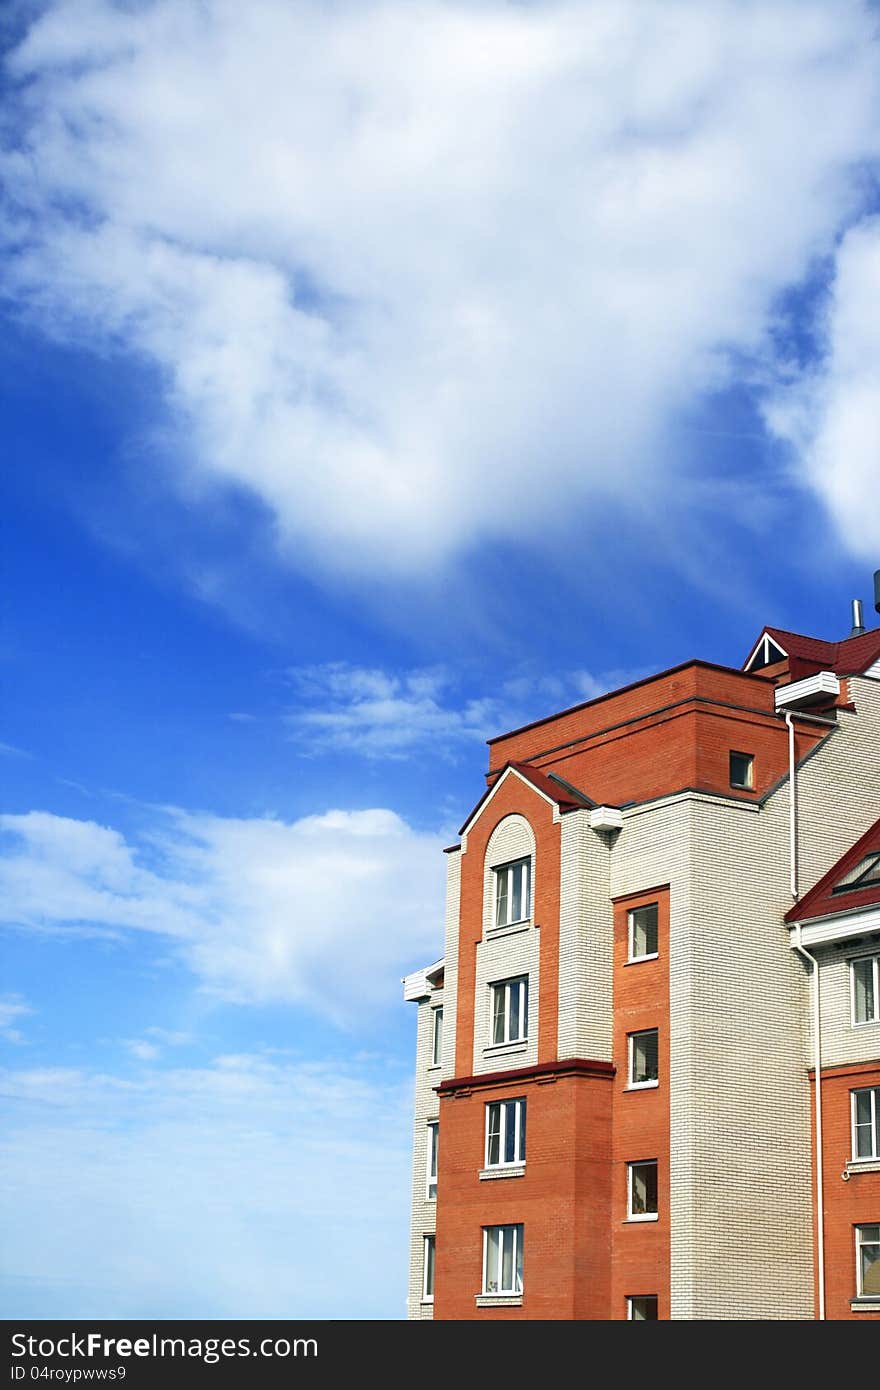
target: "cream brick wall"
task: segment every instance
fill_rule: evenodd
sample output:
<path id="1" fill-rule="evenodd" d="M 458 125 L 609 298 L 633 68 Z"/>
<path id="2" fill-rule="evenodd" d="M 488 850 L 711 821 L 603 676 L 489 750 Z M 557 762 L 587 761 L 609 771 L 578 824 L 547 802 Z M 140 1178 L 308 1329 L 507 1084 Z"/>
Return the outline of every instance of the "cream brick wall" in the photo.
<path id="1" fill-rule="evenodd" d="M 494 928 L 494 868 L 514 859 L 530 856 L 532 860 L 532 885 L 541 869 L 536 859 L 534 834 L 528 821 L 522 815 L 509 815 L 501 821 L 490 836 L 485 853 L 483 879 L 483 939 L 476 947 L 474 1018 L 473 1071 L 475 1075 L 534 1064 L 537 1060 L 540 933 L 532 917 L 524 925 Z M 499 1046 L 491 1043 L 491 984 L 520 975 L 528 975 L 529 988 L 527 1041 Z"/>
<path id="2" fill-rule="evenodd" d="M 820 978 L 822 1066 L 830 1066 L 880 1059 L 880 1021 L 853 1026 L 851 1004 L 850 961 L 860 956 L 880 953 L 880 941 L 875 940 L 860 944 L 850 941 L 840 947 L 830 946 L 811 948 L 811 952 L 819 962 Z"/>
<path id="3" fill-rule="evenodd" d="M 781 919 L 791 902 L 787 858 L 787 817 L 768 807 L 756 812 L 734 803 L 706 800 L 692 805 L 690 924 L 675 919 L 670 948 L 673 1007 L 671 1021 L 673 1055 L 687 1047 L 687 1075 L 672 1093 L 672 1148 L 682 1172 L 673 1203 L 673 1305 L 677 1317 L 712 1319 L 795 1319 L 812 1317 L 812 1251 L 809 1094 L 804 1063 L 808 1021 L 808 996 L 804 970 L 792 953 Z"/>
<path id="4" fill-rule="evenodd" d="M 516 930 L 502 929 L 503 934 L 493 935 L 476 946 L 473 1070 L 475 1075 L 536 1064 L 538 1055 L 538 1021 L 540 930 L 529 924 Z M 527 1041 L 495 1046 L 491 1045 L 491 984 L 520 975 L 528 975 L 529 987 Z"/>
<path id="5" fill-rule="evenodd" d="M 880 816 L 880 682 L 852 676 L 849 680 L 850 697 L 856 708 L 857 713 L 839 712 L 839 727 L 800 769 L 798 775 L 799 811 L 799 890 L 802 897 Z M 787 783 L 771 800 L 783 803 L 783 814 L 788 814 Z"/>
<path id="6" fill-rule="evenodd" d="M 456 1033 L 460 911 L 461 852 L 447 853 L 447 877 L 445 923 L 444 1009 L 441 1075 L 443 1079 L 452 1078 L 455 1073 L 455 1039 Z"/>
<path id="7" fill-rule="evenodd" d="M 561 821 L 560 902 L 558 1055 L 562 1058 L 575 1057 L 612 1060 L 612 970 L 613 916 L 609 886 L 612 839 L 606 834 L 591 830 L 588 811 L 567 813 Z"/>
<path id="8" fill-rule="evenodd" d="M 454 1076 L 460 896 L 461 856 L 458 851 L 447 854 L 444 984 L 442 990 L 435 990 L 418 1004 L 414 1114 L 410 1263 L 407 1311 L 409 1319 L 433 1319 L 433 1306 L 422 1301 L 424 1236 L 435 1232 L 436 1201 L 427 1201 L 428 1121 L 438 1118 L 439 1101 L 434 1088 L 441 1079 Z M 440 1066 L 432 1065 L 433 1039 L 433 1011 L 440 1004 L 443 1008 L 443 1025 Z"/>
<path id="9" fill-rule="evenodd" d="M 413 1148 L 410 1264 L 407 1314 L 409 1319 L 432 1319 L 433 1305 L 422 1303 L 424 1236 L 435 1232 L 436 1201 L 427 1201 L 428 1121 L 438 1117 L 439 1103 L 433 1088 L 439 1081 L 441 1068 L 431 1066 L 434 1007 L 443 1003 L 445 1023 L 445 991 L 435 991 L 433 995 L 418 1002 Z"/>

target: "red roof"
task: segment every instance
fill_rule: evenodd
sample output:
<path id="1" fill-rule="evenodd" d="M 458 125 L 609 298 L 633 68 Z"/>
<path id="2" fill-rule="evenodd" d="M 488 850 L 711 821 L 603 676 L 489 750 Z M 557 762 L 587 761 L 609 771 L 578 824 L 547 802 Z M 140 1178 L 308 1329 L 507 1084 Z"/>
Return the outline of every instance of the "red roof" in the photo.
<path id="1" fill-rule="evenodd" d="M 830 642 L 790 632 L 786 630 L 768 626 L 763 631 L 788 654 L 793 678 L 799 678 L 819 670 L 830 670 L 839 675 L 861 674 L 880 657 L 880 628 L 837 642 Z"/>
<path id="2" fill-rule="evenodd" d="M 833 891 L 843 878 L 873 851 L 880 852 L 880 818 L 870 828 L 817 883 L 807 894 L 786 913 L 785 921 L 792 922 L 843 914 L 863 908 L 880 902 L 880 884 L 873 884 L 866 887 Z"/>
<path id="3" fill-rule="evenodd" d="M 556 803 L 562 812 L 594 807 L 596 803 L 565 780 L 552 774 L 548 774 L 525 763 L 509 761 L 498 771 L 498 775 L 469 814 L 459 833 L 463 833 L 494 789 L 500 779 L 508 769 L 512 769 L 545 796 Z"/>

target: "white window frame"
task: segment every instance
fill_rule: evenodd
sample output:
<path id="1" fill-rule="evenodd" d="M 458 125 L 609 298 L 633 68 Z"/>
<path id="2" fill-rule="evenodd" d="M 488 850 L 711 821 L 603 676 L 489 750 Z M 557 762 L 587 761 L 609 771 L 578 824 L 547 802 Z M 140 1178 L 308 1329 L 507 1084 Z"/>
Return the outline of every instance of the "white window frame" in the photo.
<path id="1" fill-rule="evenodd" d="M 880 1159 L 880 1085 L 871 1087 L 858 1087 L 851 1090 L 852 1159 L 853 1162 L 876 1160 Z M 857 1140 L 857 1096 L 861 1094 L 868 1094 L 871 1098 L 871 1152 L 867 1154 L 859 1154 Z"/>
<path id="2" fill-rule="evenodd" d="M 442 1058 L 443 1005 L 432 1009 L 432 1017 L 431 1066 L 440 1066 Z"/>
<path id="3" fill-rule="evenodd" d="M 639 904 L 635 907 L 628 909 L 627 916 L 628 946 L 628 963 L 633 963 L 657 959 L 659 955 L 659 950 L 638 955 L 634 955 L 634 917 L 635 913 L 649 907 L 657 907 L 657 925 L 658 945 L 659 947 L 659 900 Z"/>
<path id="4" fill-rule="evenodd" d="M 627 1320 L 645 1320 L 643 1319 L 635 1319 L 634 1314 L 634 1306 L 635 1302 L 648 1298 L 653 1298 L 656 1305 L 658 1305 L 658 1295 L 632 1295 L 627 1297 Z"/>
<path id="5" fill-rule="evenodd" d="M 517 925 L 531 920 L 531 856 L 524 856 L 493 868 L 494 886 L 493 927 L 501 927 Z M 509 914 L 513 900 L 513 879 L 514 871 L 522 867 L 525 872 L 525 891 L 522 897 L 522 904 L 525 909 L 522 916 L 515 918 L 508 915 L 504 920 L 499 920 L 499 913 L 501 902 L 501 885 L 504 880 L 507 889 L 506 898 L 507 910 Z"/>
<path id="6" fill-rule="evenodd" d="M 626 1089 L 630 1090 L 639 1089 L 649 1089 L 658 1087 L 659 1083 L 659 1028 L 637 1030 L 627 1035 L 628 1043 L 628 1053 L 627 1072 L 628 1080 Z M 658 1053 L 657 1067 L 658 1071 L 658 1078 L 639 1081 L 634 1080 L 635 1041 L 639 1038 L 653 1033 L 657 1037 Z"/>
<path id="7" fill-rule="evenodd" d="M 879 1299 L 880 1295 L 871 1293 L 864 1294 L 862 1284 L 862 1269 L 861 1252 L 864 1245 L 880 1245 L 880 1223 L 869 1222 L 856 1225 L 855 1230 L 856 1298 Z M 878 1241 L 871 1240 L 867 1241 L 862 1239 L 862 1233 L 870 1229 L 876 1229 L 878 1233 Z"/>
<path id="8" fill-rule="evenodd" d="M 494 1169 L 524 1165 L 526 1160 L 525 1135 L 526 1099 L 519 1097 L 490 1102 L 486 1102 L 485 1133 L 485 1169 Z M 495 1164 L 491 1161 L 489 1152 L 491 1112 L 495 1106 L 500 1107 L 499 1140 L 499 1159 Z M 514 1107 L 514 1147 L 515 1157 L 510 1160 L 503 1159 L 508 1135 L 508 1118 L 510 1105 Z"/>
<path id="9" fill-rule="evenodd" d="M 428 1121 L 426 1128 L 428 1132 L 426 1163 L 426 1200 L 436 1201 L 437 1176 L 437 1163 L 439 1151 L 439 1120 Z"/>
<path id="10" fill-rule="evenodd" d="M 495 1047 L 521 1042 L 526 1042 L 528 1038 L 528 1011 L 529 1003 L 528 974 L 493 982 L 489 990 L 490 1010 L 489 1045 Z M 500 1040 L 495 1038 L 496 994 L 499 990 L 504 990 L 504 1037 Z M 511 987 L 515 985 L 519 985 L 519 1007 L 516 1025 L 519 1031 L 513 1035 L 511 1031 Z"/>
<path id="11" fill-rule="evenodd" d="M 523 1255 L 524 1245 L 523 1233 L 524 1229 L 523 1223 L 506 1223 L 499 1226 L 483 1227 L 482 1294 L 490 1297 L 521 1296 L 523 1291 L 524 1274 L 520 1281 L 520 1286 L 516 1288 L 517 1278 L 517 1268 Z M 489 1273 L 488 1264 L 490 1231 L 512 1230 L 514 1235 L 512 1267 L 513 1273 L 514 1287 L 506 1289 L 500 1287 L 489 1288 Z M 503 1253 L 501 1259 L 501 1268 L 503 1271 Z M 502 1276 L 499 1270 L 499 1283 Z"/>
<path id="12" fill-rule="evenodd" d="M 423 1236 L 423 1265 L 422 1302 L 429 1303 L 434 1303 L 434 1291 L 433 1286 L 435 1282 L 436 1266 L 436 1237 L 434 1233 Z M 430 1267 L 432 1288 L 428 1291 L 428 1277 Z M 428 1252 L 431 1246 L 432 1257 L 429 1264 Z"/>
<path id="13" fill-rule="evenodd" d="M 637 1213 L 633 1212 L 633 1182 L 635 1169 L 644 1167 L 653 1166 L 658 1179 L 659 1179 L 658 1160 L 650 1159 L 627 1162 L 627 1221 L 634 1222 L 650 1222 L 659 1220 L 659 1180 L 657 1183 L 657 1198 L 658 1210 L 653 1212 Z"/>
<path id="14" fill-rule="evenodd" d="M 849 959 L 851 1003 L 851 1018 L 853 1027 L 869 1026 L 880 1022 L 880 954 L 869 954 Z M 869 1019 L 857 1020 L 856 1013 L 855 965 L 867 960 L 872 962 L 873 970 L 874 1016 Z"/>

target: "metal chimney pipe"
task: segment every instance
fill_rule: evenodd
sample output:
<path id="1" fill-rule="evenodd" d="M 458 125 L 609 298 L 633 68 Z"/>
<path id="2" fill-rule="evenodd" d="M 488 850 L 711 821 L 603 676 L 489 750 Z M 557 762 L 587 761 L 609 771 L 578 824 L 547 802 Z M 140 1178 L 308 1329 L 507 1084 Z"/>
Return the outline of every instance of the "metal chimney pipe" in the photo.
<path id="1" fill-rule="evenodd" d="M 875 610 L 880 614 L 880 570 L 877 570 L 874 574 L 874 602 Z"/>
<path id="2" fill-rule="evenodd" d="M 864 634 L 866 630 L 864 625 L 863 616 L 863 608 L 861 599 L 854 599 L 852 602 L 852 626 L 850 637 L 853 637 Z"/>

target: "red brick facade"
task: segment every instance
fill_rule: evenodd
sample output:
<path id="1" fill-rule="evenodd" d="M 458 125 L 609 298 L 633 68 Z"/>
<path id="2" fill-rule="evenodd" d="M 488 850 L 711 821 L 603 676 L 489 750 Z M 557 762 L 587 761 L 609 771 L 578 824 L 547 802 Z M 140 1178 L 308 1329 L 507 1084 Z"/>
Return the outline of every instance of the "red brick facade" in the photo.
<path id="1" fill-rule="evenodd" d="M 612 1074 L 608 1065 L 567 1073 L 563 1063 L 558 1072 L 531 1077 L 515 1076 L 499 1084 L 478 1079 L 474 1085 L 442 1096 L 440 1108 L 441 1145 L 438 1188 L 435 1319 L 607 1319 L 610 1272 L 611 1130 Z M 525 1231 L 522 1304 L 480 1309 L 476 1302 L 482 1288 L 483 1227 L 522 1223 Z M 528 1122 L 527 1162 L 523 1176 L 479 1179 L 485 1160 L 486 1105 L 495 1099 L 526 1097 Z"/>
<path id="2" fill-rule="evenodd" d="M 847 1167 L 853 1155 L 851 1091 L 880 1086 L 880 1058 L 873 1062 L 830 1068 L 822 1073 L 826 1306 L 826 1317 L 833 1320 L 880 1320 L 880 1311 L 860 1310 L 854 1296 L 856 1288 L 855 1265 L 856 1261 L 855 1230 L 857 1225 L 880 1224 L 880 1171 L 855 1171 Z"/>
<path id="3" fill-rule="evenodd" d="M 669 928 L 669 889 L 664 887 L 617 900 L 614 905 L 614 1060 L 616 1069 L 612 1116 L 612 1166 L 613 1170 L 611 1303 L 607 1317 L 616 1320 L 626 1318 L 628 1296 L 657 1295 L 659 1319 L 669 1318 L 669 977 L 668 954 Z M 631 1222 L 627 1220 L 627 1187 L 628 1163 L 646 1159 L 658 1160 L 658 1218 L 656 1222 Z M 658 1086 L 650 1089 L 629 1089 L 629 1035 L 656 1027 L 658 1031 Z M 629 962 L 629 912 L 634 909 L 653 902 L 658 904 L 658 958 Z"/>

